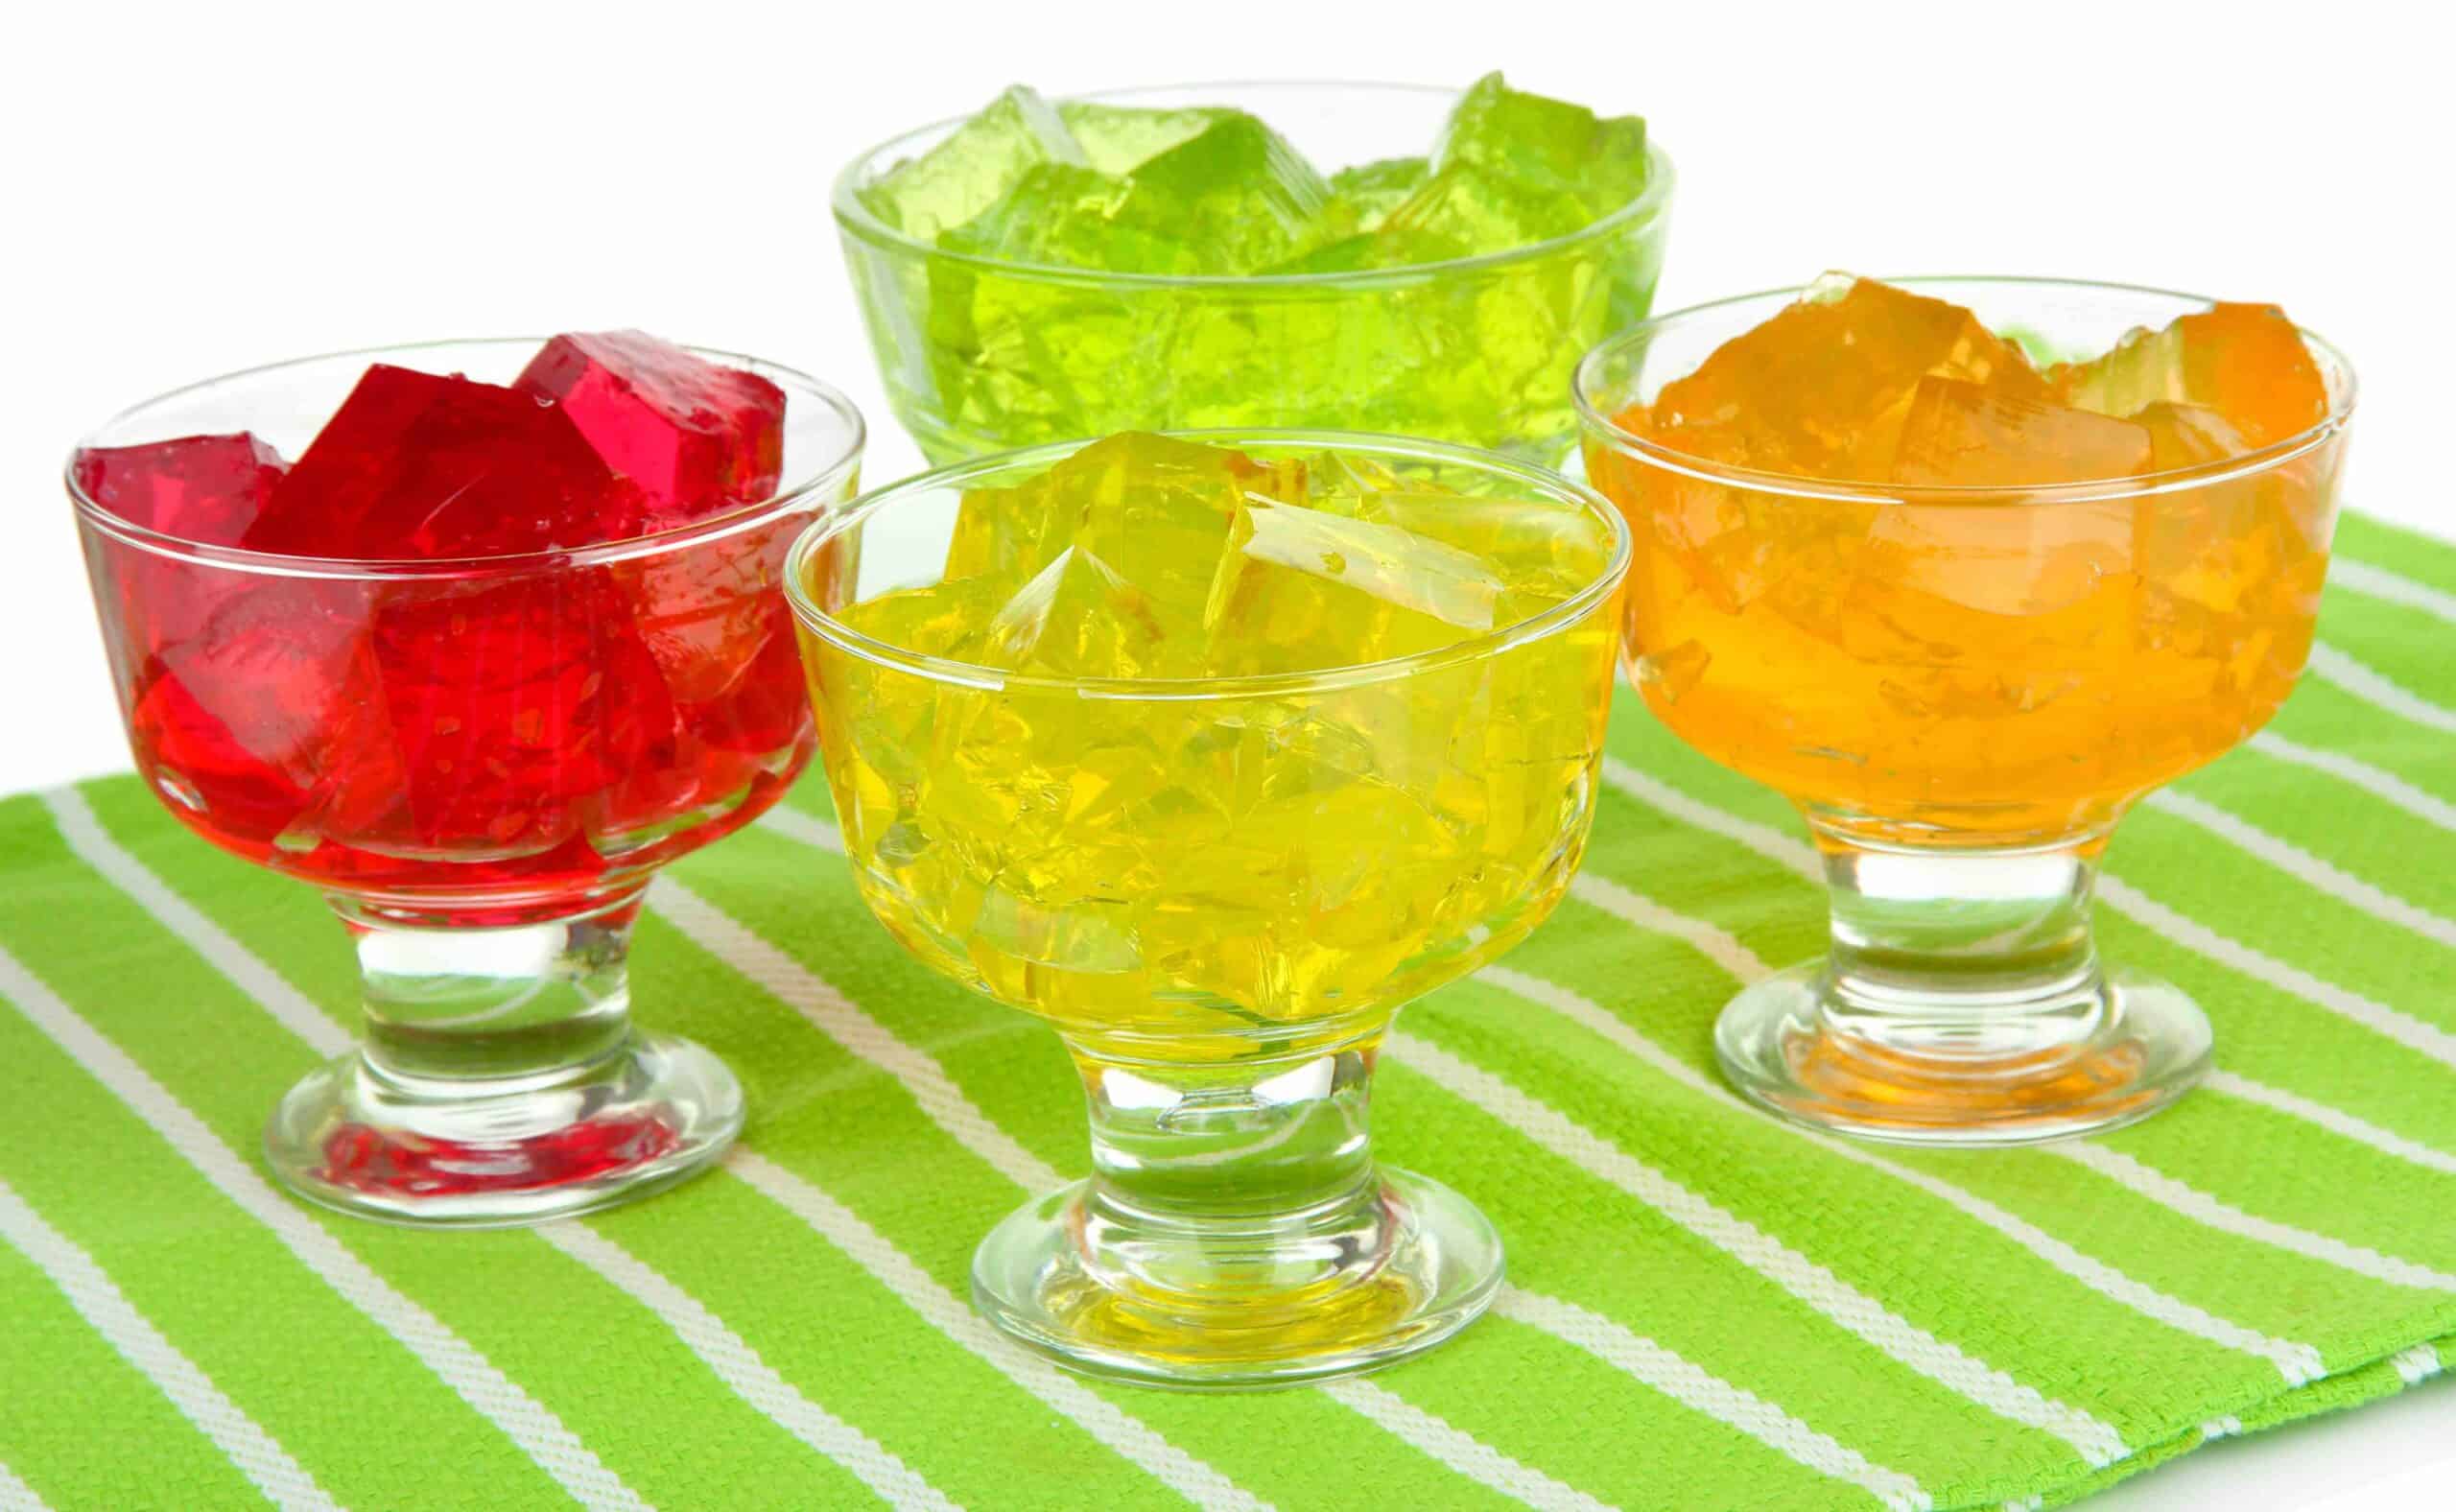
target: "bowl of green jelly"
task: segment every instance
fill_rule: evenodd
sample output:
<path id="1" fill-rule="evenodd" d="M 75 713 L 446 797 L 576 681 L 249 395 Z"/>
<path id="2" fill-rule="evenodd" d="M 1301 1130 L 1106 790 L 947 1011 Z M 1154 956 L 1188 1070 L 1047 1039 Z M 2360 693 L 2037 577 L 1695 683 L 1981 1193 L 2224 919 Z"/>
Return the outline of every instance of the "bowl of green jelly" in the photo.
<path id="1" fill-rule="evenodd" d="M 1438 438 L 1558 463 L 1577 434 L 1569 375 L 1589 346 L 1648 315 L 1665 251 L 1674 173 L 1642 122 L 1513 89 L 1496 73 L 1462 91 L 1390 84 L 1266 83 L 1116 91 L 1052 101 L 1018 85 L 976 114 L 906 132 L 859 156 L 837 178 L 832 207 L 891 408 L 933 462 L 1109 432 L 1264 425 L 1331 428 Z"/>

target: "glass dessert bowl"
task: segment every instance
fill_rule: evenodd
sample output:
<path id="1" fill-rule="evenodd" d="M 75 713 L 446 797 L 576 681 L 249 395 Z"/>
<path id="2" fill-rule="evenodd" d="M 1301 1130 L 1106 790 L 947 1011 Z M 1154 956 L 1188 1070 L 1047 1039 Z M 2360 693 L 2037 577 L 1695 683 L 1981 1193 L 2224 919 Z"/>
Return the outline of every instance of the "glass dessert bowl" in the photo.
<path id="1" fill-rule="evenodd" d="M 343 1211 L 404 1222 L 474 1226 L 525 1222 L 599 1208 L 682 1179 L 722 1151 L 743 1120 L 732 1074 L 696 1044 L 632 1028 L 625 959 L 643 891 L 655 868 L 730 832 L 773 803 L 807 762 L 815 742 L 788 610 L 776 586 L 791 541 L 811 518 L 853 493 L 863 432 L 859 414 L 832 388 L 765 362 L 656 346 L 757 393 L 757 436 L 730 434 L 706 408 L 680 440 L 642 418 L 632 391 L 562 339 L 542 357 L 536 341 L 466 341 L 315 358 L 213 379 L 136 406 L 85 438 L 67 479 L 138 772 L 176 817 L 212 844 L 321 890 L 356 944 L 366 1024 L 363 1045 L 295 1086 L 272 1117 L 265 1146 L 275 1174 L 302 1196 Z M 732 490 L 689 523 L 593 544 L 482 555 L 484 543 L 528 539 L 548 516 L 604 508 L 611 530 L 635 529 L 654 499 L 699 487 Z M 363 532 L 407 500 L 424 524 L 369 557 L 290 554 L 351 521 Z M 505 386 L 515 375 L 564 395 L 554 407 Z M 564 414 L 618 421 L 587 441 Z M 453 539 L 472 544 L 469 555 L 413 555 Z"/>
<path id="2" fill-rule="evenodd" d="M 2295 684 L 2312 638 L 2354 390 L 2343 356 L 2270 310 L 2132 287 L 2040 280 L 1952 278 L 1813 286 L 1724 301 L 1654 319 L 1596 349 L 1577 373 L 1588 475 L 1629 517 L 1637 542 L 1629 602 L 1628 670 L 1653 715 L 1706 756 L 1778 790 L 1804 814 L 1824 862 L 1832 907 L 1830 954 L 1744 990 L 1717 1023 L 1717 1054 L 1730 1080 L 1767 1107 L 1808 1124 L 1909 1144 L 2010 1144 L 2087 1132 L 2144 1118 L 2193 1084 L 2210 1056 L 2207 1018 L 2177 987 L 2096 955 L 2088 910 L 2103 850 L 2125 810 L 2153 789 L 2222 755 L 2266 722 Z"/>
<path id="3" fill-rule="evenodd" d="M 1348 267 L 1339 248 L 1325 246 L 1268 272 L 1108 272 L 1012 251 L 1013 237 L 979 237 L 982 250 L 942 245 L 926 217 L 901 229 L 879 209 L 876 191 L 888 176 L 982 118 L 967 117 L 911 130 L 860 155 L 836 181 L 835 216 L 892 409 L 933 462 L 1125 430 L 1275 424 L 1420 435 L 1556 463 L 1575 442 L 1568 378 L 1580 354 L 1601 337 L 1642 318 L 1650 306 L 1667 238 L 1673 171 L 1659 146 L 1645 145 L 1642 189 L 1579 228 L 1500 250 L 1390 267 Z M 1107 146 L 1083 111 L 1242 109 L 1276 130 L 1335 185 L 1377 165 L 1426 152 L 1462 97 L 1457 90 L 1396 85 L 1271 83 L 1107 91 L 1054 106 L 1089 136 L 1094 164 L 1116 170 L 1141 149 Z M 1258 175 L 1252 207 L 1219 202 L 1201 212 L 1231 227 L 1268 224 L 1289 200 L 1317 202 L 1323 184 L 1290 192 L 1277 177 L 1285 154 L 1222 147 L 1220 159 Z M 1189 194 L 1219 195 L 1235 175 L 1207 160 L 1188 163 Z M 1468 195 L 1439 209 L 1453 226 L 1472 229 L 1490 206 Z"/>
<path id="4" fill-rule="evenodd" d="M 1073 1368 L 1188 1388 L 1272 1384 L 1369 1368 L 1439 1342 L 1483 1310 L 1502 1275 L 1499 1238 L 1470 1203 L 1437 1182 L 1373 1163 L 1366 1112 L 1378 1044 L 1402 1004 L 1497 957 L 1555 905 L 1584 851 L 1617 641 L 1627 532 L 1602 501 L 1543 470 L 1437 443 L 1298 432 L 1224 432 L 1061 444 L 959 465 L 882 489 L 804 535 L 788 569 L 845 851 L 865 902 L 900 943 L 934 971 L 1051 1023 L 1068 1046 L 1088 1096 L 1094 1174 L 1007 1217 L 977 1252 L 974 1300 L 995 1325 Z M 1082 675 L 1131 664 L 1156 676 Z"/>

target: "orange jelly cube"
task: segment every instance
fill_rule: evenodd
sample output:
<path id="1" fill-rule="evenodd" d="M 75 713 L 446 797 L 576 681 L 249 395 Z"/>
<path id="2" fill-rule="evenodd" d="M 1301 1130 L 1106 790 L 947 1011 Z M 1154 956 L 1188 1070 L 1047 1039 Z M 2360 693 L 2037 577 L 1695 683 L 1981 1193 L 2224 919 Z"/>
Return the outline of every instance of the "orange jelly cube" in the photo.
<path id="1" fill-rule="evenodd" d="M 2090 362 L 2058 366 L 2047 375 L 2056 401 L 2105 414 L 2130 416 L 2158 402 L 2202 406 L 2225 417 L 2253 449 L 2285 439 L 2326 419 L 2329 406 L 2326 384 L 2296 327 L 2276 305 L 2220 302 L 2206 312 L 2184 317 L 2158 332 L 2135 331 L 2109 352 Z"/>
<path id="2" fill-rule="evenodd" d="M 1691 374 L 1662 389 L 1645 427 L 1660 443 L 1719 461 L 1840 480 L 1884 482 L 1914 393 L 1924 377 L 1954 379 L 2013 398 L 2043 399 L 2046 386 L 2018 350 L 1986 329 L 1967 309 L 1870 280 L 1828 273 L 1801 301 L 1716 350 Z"/>
<path id="3" fill-rule="evenodd" d="M 2025 503 L 2019 495 L 2009 501 L 1911 505 L 1883 510 L 1868 532 L 1885 578 L 1954 604 L 1995 615 L 2035 615 L 2069 604 L 2090 594 L 2102 579 L 2128 571 L 2134 524 L 2128 504 Z M 1893 481 L 1911 484 L 1975 487 L 2057 484 L 2140 475 L 2153 469 L 2153 437 L 2143 425 L 1991 390 L 1976 384 L 1929 377 L 1920 382 L 1904 420 L 1893 469 Z"/>
<path id="4" fill-rule="evenodd" d="M 2151 441 L 2153 469 L 2163 472 L 2219 461 L 2255 449 L 2245 438 L 2242 432 L 2218 412 L 2204 406 L 2161 400 L 2146 406 L 2131 416 L 2133 422 L 2147 431 Z"/>
<path id="5" fill-rule="evenodd" d="M 2135 476 L 2152 470 L 2154 446 L 2149 429 L 2125 419 L 2005 393 L 1974 383 L 1929 377 L 1919 381 L 1902 424 L 1890 474 L 1894 483 L 1952 486 L 2043 485 Z"/>

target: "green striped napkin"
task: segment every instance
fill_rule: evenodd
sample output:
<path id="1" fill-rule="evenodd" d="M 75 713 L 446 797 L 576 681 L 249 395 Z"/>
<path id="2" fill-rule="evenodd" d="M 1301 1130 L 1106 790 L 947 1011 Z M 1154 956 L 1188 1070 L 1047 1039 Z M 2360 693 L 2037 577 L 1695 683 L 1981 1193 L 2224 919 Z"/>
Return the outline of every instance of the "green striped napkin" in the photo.
<path id="1" fill-rule="evenodd" d="M 1738 981 L 1821 948 L 1824 913 L 1804 840 L 1781 801 L 1694 757 L 1623 697 L 1594 849 L 1571 902 L 1506 962 L 1409 1010 L 1381 1080 L 1384 1154 L 1455 1183 L 1503 1228 L 1514 1280 L 1491 1317 L 1429 1357 L 1370 1379 L 1269 1395 L 1189 1397 L 1084 1382 L 1002 1345 L 964 1303 L 969 1251 L 996 1217 L 1084 1166 L 1078 1094 L 1053 1035 L 924 973 L 867 918 L 837 856 L 820 786 L 661 881 L 635 952 L 641 1016 L 713 1046 L 748 1084 L 752 1126 L 723 1170 L 634 1209 L 532 1231 L 430 1236 L 323 1217 L 274 1193 L 254 1152 L 275 1096 L 351 1031 L 354 975 L 340 933 L 313 896 L 189 839 L 127 777 L 0 804 L 0 1508 L 435 1507 L 1140 1506 L 1960 1507 L 2057 1503 L 2211 1439 L 2394 1392 L 2456 1360 L 2456 548 L 2349 519 L 2309 677 L 2269 733 L 2145 806 L 2121 830 L 2102 897 L 2104 946 L 2194 990 L 2217 1028 L 2221 1072 L 2175 1111 L 2106 1139 L 2039 1151 L 1937 1156 L 1823 1141 L 1739 1108 L 1714 1080 L 1708 1025 Z"/>

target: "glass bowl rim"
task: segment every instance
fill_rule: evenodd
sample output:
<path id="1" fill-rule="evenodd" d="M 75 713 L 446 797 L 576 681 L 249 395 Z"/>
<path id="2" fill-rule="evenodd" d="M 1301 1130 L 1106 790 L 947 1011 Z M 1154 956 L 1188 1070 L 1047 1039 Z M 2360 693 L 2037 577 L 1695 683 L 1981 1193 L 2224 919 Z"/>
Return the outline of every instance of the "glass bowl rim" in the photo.
<path id="1" fill-rule="evenodd" d="M 1672 161 L 1648 130 L 1646 147 L 1649 177 L 1638 196 L 1575 231 L 1495 252 L 1389 268 L 1280 274 L 1165 274 L 1112 272 L 1055 264 L 1030 263 L 945 248 L 886 224 L 860 201 L 855 179 L 864 169 L 913 139 L 960 126 L 980 112 L 975 111 L 906 130 L 859 153 L 838 173 L 831 193 L 831 207 L 841 232 L 869 244 L 917 256 L 992 270 L 1004 276 L 1083 288 L 1183 289 L 1287 291 L 1320 289 L 1352 290 L 1419 285 L 1445 277 L 1534 261 L 1661 217 L 1667 210 L 1676 177 Z M 1066 95 L 1051 103 L 1122 102 L 1162 93 L 1267 88 L 1383 91 L 1456 98 L 1464 89 L 1438 85 L 1371 81 L 1249 79 L 1103 89 Z"/>
<path id="2" fill-rule="evenodd" d="M 1727 296 L 1655 316 L 1606 338 L 1583 356 L 1572 372 L 1572 398 L 1584 432 L 1624 456 L 1691 480 L 1802 499 L 1904 505 L 1926 503 L 1966 507 L 2044 506 L 2123 501 L 2223 484 L 2271 471 L 2325 444 L 2350 424 L 2359 387 L 2352 364 L 2335 344 L 2298 323 L 2296 333 L 2343 374 L 2343 392 L 2331 395 L 2329 414 L 2300 433 L 2235 457 L 2128 477 L 2059 484 L 1966 485 L 1858 483 L 1745 467 L 1699 458 L 1662 445 L 1624 428 L 1596 402 L 1601 370 L 1607 362 L 1678 322 L 1777 297 L 1792 301 L 1813 286 L 1802 285 Z M 2209 296 L 2148 285 L 2029 275 L 1925 274 L 1878 277 L 1878 282 L 1924 292 L 1970 285 L 2020 286 L 2178 299 L 2208 306 L 2221 302 Z"/>
<path id="3" fill-rule="evenodd" d="M 73 447 L 62 471 L 63 483 L 82 524 L 121 542 L 166 557 L 272 576 L 355 579 L 472 579 L 601 565 L 697 546 L 770 523 L 833 489 L 857 471 L 866 446 L 866 424 L 857 406 L 835 386 L 784 365 L 749 355 L 681 343 L 695 355 L 749 368 L 827 408 L 844 428 L 839 454 L 768 499 L 641 535 L 574 547 L 460 557 L 323 557 L 272 553 L 203 542 L 137 525 L 88 496 L 77 481 L 77 459 L 87 446 L 121 423 L 154 408 L 203 390 L 317 365 L 353 359 L 374 362 L 450 349 L 540 347 L 551 337 L 520 336 L 444 339 L 325 352 L 233 370 L 168 390 L 122 410 L 87 432 Z"/>
<path id="4" fill-rule="evenodd" d="M 1025 690 L 1130 702 L 1243 699 L 1325 692 L 1395 680 L 1492 656 L 1554 635 L 1608 603 L 1626 579 L 1634 555 L 1634 535 L 1618 508 L 1587 484 L 1539 465 L 1472 447 L 1391 434 L 1302 428 L 1236 427 L 1140 432 L 1203 444 L 1348 450 L 1453 463 L 1517 480 L 1598 516 L 1612 534 L 1613 550 L 1604 569 L 1569 598 L 1530 618 L 1409 656 L 1291 673 L 1200 678 L 1074 677 L 989 668 L 914 651 L 868 637 L 817 607 L 806 588 L 806 567 L 818 547 L 914 493 L 959 490 L 970 481 L 1018 469 L 1051 465 L 1104 438 L 1057 441 L 965 460 L 873 489 L 806 529 L 787 555 L 782 585 L 797 623 L 845 653 L 922 679 L 991 692 Z"/>

